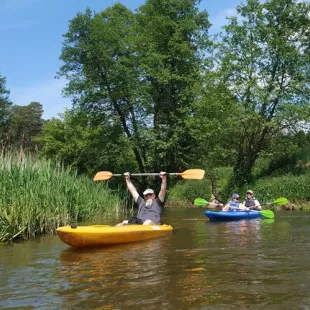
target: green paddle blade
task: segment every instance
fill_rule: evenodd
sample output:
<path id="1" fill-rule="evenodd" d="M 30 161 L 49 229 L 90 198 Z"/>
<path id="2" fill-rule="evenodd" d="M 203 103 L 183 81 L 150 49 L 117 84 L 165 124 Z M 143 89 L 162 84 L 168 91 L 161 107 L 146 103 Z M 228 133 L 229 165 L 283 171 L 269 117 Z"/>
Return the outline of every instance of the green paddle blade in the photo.
<path id="1" fill-rule="evenodd" d="M 204 199 L 200 198 L 196 198 L 194 201 L 194 205 L 199 206 L 204 206 L 209 204 L 209 202 Z"/>
<path id="2" fill-rule="evenodd" d="M 288 199 L 283 197 L 276 199 L 273 203 L 275 204 L 284 205 L 288 204 Z"/>
<path id="3" fill-rule="evenodd" d="M 262 216 L 266 218 L 273 219 L 274 217 L 274 212 L 270 210 L 261 210 L 263 211 L 259 211 Z"/>

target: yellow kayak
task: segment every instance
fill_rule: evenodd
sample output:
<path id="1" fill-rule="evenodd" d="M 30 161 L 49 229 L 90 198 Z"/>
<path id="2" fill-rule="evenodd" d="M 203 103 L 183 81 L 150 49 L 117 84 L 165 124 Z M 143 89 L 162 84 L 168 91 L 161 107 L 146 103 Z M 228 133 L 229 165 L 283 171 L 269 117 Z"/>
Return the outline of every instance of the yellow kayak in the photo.
<path id="1" fill-rule="evenodd" d="M 166 234 L 172 231 L 174 229 L 169 225 L 128 225 L 120 226 L 98 225 L 93 225 L 89 226 L 65 226 L 57 228 L 57 234 L 62 241 L 67 244 L 74 247 L 88 247 L 112 245 L 134 242 L 158 237 Z"/>

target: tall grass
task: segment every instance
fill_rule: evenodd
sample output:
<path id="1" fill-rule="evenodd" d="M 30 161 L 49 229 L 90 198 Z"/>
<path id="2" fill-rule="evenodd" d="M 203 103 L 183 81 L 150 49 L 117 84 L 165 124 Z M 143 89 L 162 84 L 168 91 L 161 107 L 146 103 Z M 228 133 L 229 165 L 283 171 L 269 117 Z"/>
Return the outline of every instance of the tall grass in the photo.
<path id="1" fill-rule="evenodd" d="M 21 160 L 20 156 L 13 154 L 6 155 L 0 154 L 0 242 L 4 242 L 10 240 L 18 238 L 29 238 L 36 235 L 51 234 L 55 233 L 55 229 L 72 221 L 76 221 L 85 220 L 97 216 L 103 216 L 120 211 L 122 202 L 118 196 L 114 194 L 107 188 L 105 184 L 96 184 L 90 179 L 86 177 L 81 177 L 77 175 L 76 171 L 64 167 L 58 163 L 54 164 L 50 161 L 42 159 L 38 159 L 28 156 Z"/>

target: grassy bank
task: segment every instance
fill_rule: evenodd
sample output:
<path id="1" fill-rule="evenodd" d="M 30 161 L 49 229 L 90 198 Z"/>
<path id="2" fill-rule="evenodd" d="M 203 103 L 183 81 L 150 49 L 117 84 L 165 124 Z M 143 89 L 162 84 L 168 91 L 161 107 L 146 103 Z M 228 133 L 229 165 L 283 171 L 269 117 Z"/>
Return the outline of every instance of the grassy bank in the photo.
<path id="1" fill-rule="evenodd" d="M 53 234 L 58 226 L 64 225 L 72 221 L 79 221 L 88 219 L 98 216 L 103 216 L 120 211 L 122 202 L 119 197 L 111 192 L 104 183 L 95 183 L 89 178 L 77 176 L 76 172 L 64 167 L 60 164 L 53 164 L 49 161 L 36 159 L 28 156 L 22 161 L 18 156 L 12 155 L 0 155 L 0 242 L 4 242 L 18 238 L 27 239 L 36 235 L 40 235 Z"/>

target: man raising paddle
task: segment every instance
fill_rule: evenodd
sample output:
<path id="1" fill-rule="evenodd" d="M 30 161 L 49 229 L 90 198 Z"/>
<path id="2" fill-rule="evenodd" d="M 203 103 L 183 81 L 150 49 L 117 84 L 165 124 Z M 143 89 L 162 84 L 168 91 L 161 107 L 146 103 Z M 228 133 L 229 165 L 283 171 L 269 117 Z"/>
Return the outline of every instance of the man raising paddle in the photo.
<path id="1" fill-rule="evenodd" d="M 136 224 L 151 225 L 160 224 L 160 218 L 166 194 L 167 184 L 167 178 L 165 172 L 160 172 L 159 176 L 160 176 L 162 180 L 161 187 L 160 191 L 157 198 L 156 198 L 154 190 L 150 189 L 146 189 L 143 193 L 144 199 L 140 196 L 135 187 L 132 183 L 130 178 L 130 174 L 128 172 L 124 174 L 128 190 L 131 194 L 138 208 L 137 218 L 133 218 L 130 220 L 125 220 L 121 223 L 120 223 L 115 226 L 120 226 L 130 224 Z"/>

